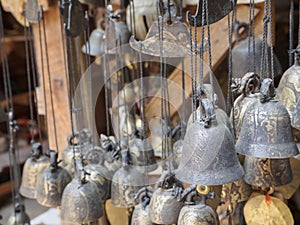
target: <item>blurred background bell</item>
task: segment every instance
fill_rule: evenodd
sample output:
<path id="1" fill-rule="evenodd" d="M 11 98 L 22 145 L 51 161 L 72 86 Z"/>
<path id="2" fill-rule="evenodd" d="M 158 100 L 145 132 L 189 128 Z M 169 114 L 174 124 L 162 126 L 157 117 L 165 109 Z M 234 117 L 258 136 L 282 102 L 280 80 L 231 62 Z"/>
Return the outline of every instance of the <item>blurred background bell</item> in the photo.
<path id="1" fill-rule="evenodd" d="M 103 56 L 101 55 L 105 54 L 105 31 L 102 29 L 104 28 L 97 28 L 91 32 L 89 39 L 82 47 L 82 52 L 89 55 L 94 56 Z"/>
<path id="2" fill-rule="evenodd" d="M 15 211 L 13 215 L 9 217 L 7 224 L 8 225 L 30 225 L 30 219 L 28 215 L 26 214 L 24 205 L 21 203 L 16 203 L 14 210 L 16 210 Z"/>

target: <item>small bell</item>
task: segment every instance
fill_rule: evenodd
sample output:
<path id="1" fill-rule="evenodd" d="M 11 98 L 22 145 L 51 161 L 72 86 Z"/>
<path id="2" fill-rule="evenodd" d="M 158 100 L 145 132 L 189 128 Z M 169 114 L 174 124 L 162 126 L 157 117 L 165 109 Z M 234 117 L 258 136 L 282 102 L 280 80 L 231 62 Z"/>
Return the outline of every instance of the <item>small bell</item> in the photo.
<path id="1" fill-rule="evenodd" d="M 24 165 L 23 170 L 22 180 L 20 188 L 20 194 L 27 198 L 30 198 L 35 199 L 37 195 L 37 189 L 36 191 L 37 181 L 38 175 L 42 173 L 44 169 L 46 169 L 50 164 L 49 158 L 46 156 L 42 154 L 42 145 L 39 143 L 34 143 L 32 146 L 32 150 L 31 155 L 26 161 Z"/>
<path id="2" fill-rule="evenodd" d="M 290 117 L 288 112 L 282 103 L 277 100 L 273 100 L 274 92 L 273 81 L 268 78 L 263 80 L 261 87 L 261 94 L 260 101 L 256 101 L 248 106 L 248 111 L 246 112 L 243 120 L 239 138 L 236 144 L 236 151 L 241 154 L 247 155 L 260 158 L 287 158 L 295 156 L 299 153 L 295 143 L 293 140 Z"/>
<path id="3" fill-rule="evenodd" d="M 9 217 L 7 224 L 8 225 L 30 225 L 30 219 L 28 215 L 26 214 L 24 205 L 20 203 L 16 203 L 15 207 L 15 211 L 13 215 Z"/>
<path id="4" fill-rule="evenodd" d="M 143 140 L 136 137 L 133 137 L 129 142 L 130 156 L 132 163 L 132 165 L 137 167 L 137 169 L 141 170 L 141 172 L 147 171 L 150 172 L 155 170 L 159 166 L 157 166 L 153 148 L 151 144 L 148 139 Z"/>
<path id="5" fill-rule="evenodd" d="M 139 199 L 139 204 L 136 206 L 135 207 L 133 212 L 131 221 L 131 225 L 152 225 L 152 223 L 150 219 L 149 210 L 149 206 L 150 200 L 153 194 L 153 190 L 151 188 L 145 187 L 141 189 L 140 189 L 136 195 L 135 194 L 135 199 Z"/>
<path id="6" fill-rule="evenodd" d="M 68 184 L 64 190 L 62 197 L 61 206 L 61 221 L 62 225 L 75 225 L 88 224 L 91 222 L 97 221 L 99 218 L 103 216 L 103 209 L 102 200 L 100 195 L 98 191 L 97 185 L 93 182 L 86 180 L 86 175 L 84 170 L 81 179 L 75 178 Z"/>
<path id="7" fill-rule="evenodd" d="M 202 198 L 200 202 L 196 199 L 195 199 L 198 195 L 197 191 L 195 190 L 193 191 L 192 191 L 188 194 L 187 195 L 185 203 L 186 205 L 181 209 L 178 220 L 178 225 L 183 225 L 187 224 L 192 225 L 204 225 L 208 224 L 213 225 L 219 225 L 219 222 L 217 214 L 214 211 L 210 206 L 206 205 L 206 199 L 209 198 L 214 198 L 214 192 L 210 192 L 202 196 Z M 184 195 L 186 194 L 185 192 Z"/>
<path id="8" fill-rule="evenodd" d="M 91 32 L 89 39 L 82 47 L 82 52 L 86 54 L 88 54 L 92 56 L 101 56 L 105 54 L 105 30 L 102 29 L 104 28 L 97 28 Z"/>
<path id="9" fill-rule="evenodd" d="M 63 191 L 66 186 L 71 180 L 72 179 L 67 170 L 63 169 L 62 167 L 58 166 L 57 158 L 58 156 L 56 151 L 50 150 L 49 152 L 50 158 L 50 166 L 43 171 L 38 177 L 37 182 L 37 202 L 42 205 L 48 207 L 55 207 L 60 206 L 62 194 L 63 194 Z"/>
<path id="10" fill-rule="evenodd" d="M 176 224 L 178 219 L 179 213 L 182 207 L 183 207 L 183 203 L 178 201 L 175 195 L 174 187 L 182 187 L 182 184 L 176 180 L 175 175 L 170 173 L 163 173 L 162 178 L 162 182 L 159 186 L 154 192 L 151 199 L 149 207 L 150 211 L 150 218 L 153 223 L 158 224 Z"/>
<path id="11" fill-rule="evenodd" d="M 212 103 L 207 99 L 202 99 L 201 103 L 202 105 L 202 117 L 190 125 L 187 130 L 184 140 L 183 153 L 178 169 L 176 171 L 176 177 L 183 182 L 192 184 L 211 185 L 217 185 L 229 183 L 241 179 L 244 174 L 244 172 L 239 162 L 235 152 L 233 136 L 225 124 L 218 121 L 216 117 Z"/>
<path id="12" fill-rule="evenodd" d="M 126 148 L 126 150 L 122 150 L 122 167 L 118 170 L 117 170 L 112 179 L 111 194 L 112 205 L 118 207 L 129 208 L 135 205 L 134 199 L 134 195 L 140 188 L 146 184 L 146 179 L 145 175 L 140 172 L 135 167 L 131 165 L 129 152 Z"/>
<path id="13" fill-rule="evenodd" d="M 257 158 L 249 156 L 245 156 L 244 167 L 245 172 L 244 179 L 245 182 L 251 185 L 264 188 L 275 187 L 285 185 L 291 182 L 293 178 L 293 176 L 289 159 L 277 159 Z"/>

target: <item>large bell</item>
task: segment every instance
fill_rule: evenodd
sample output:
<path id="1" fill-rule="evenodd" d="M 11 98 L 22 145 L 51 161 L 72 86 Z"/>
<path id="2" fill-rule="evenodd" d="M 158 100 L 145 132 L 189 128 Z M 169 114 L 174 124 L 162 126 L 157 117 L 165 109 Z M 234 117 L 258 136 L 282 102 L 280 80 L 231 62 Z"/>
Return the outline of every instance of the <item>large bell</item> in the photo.
<path id="1" fill-rule="evenodd" d="M 32 146 L 32 150 L 31 155 L 26 161 L 24 165 L 23 170 L 22 180 L 20 188 L 20 194 L 27 198 L 30 198 L 35 199 L 37 195 L 37 189 L 36 191 L 37 182 L 37 178 L 40 173 L 50 165 L 50 162 L 48 157 L 42 154 L 42 145 L 39 143 L 34 143 Z"/>
<path id="2" fill-rule="evenodd" d="M 103 216 L 103 209 L 102 200 L 96 184 L 91 181 L 87 181 L 84 173 L 81 178 L 75 178 L 68 184 L 64 190 L 62 197 L 61 206 L 61 223 L 64 225 L 72 225 L 79 224 L 77 225 L 86 224 L 96 221 Z"/>
<path id="3" fill-rule="evenodd" d="M 233 63 L 232 71 L 233 77 L 240 78 L 245 74 L 248 72 L 249 66 L 252 70 L 253 66 L 253 60 L 250 60 L 250 66 L 249 63 L 249 58 L 248 47 L 249 37 L 248 37 L 235 45 L 232 51 L 232 60 L 237 63 Z M 261 55 L 263 40 L 260 38 L 255 38 L 255 58 L 254 62 L 257 69 L 259 70 L 259 69 L 261 65 Z M 278 78 L 282 75 L 282 71 L 281 65 L 276 55 L 274 53 L 274 69 L 275 77 Z M 271 49 L 270 46 L 267 47 L 268 55 L 272 54 L 271 53 Z M 253 54 L 253 49 L 251 46 L 250 52 L 250 56 L 254 55 Z M 269 64 L 267 65 L 271 65 L 271 60 L 269 56 Z M 271 68 L 269 68 L 269 74 L 271 74 Z"/>
<path id="4" fill-rule="evenodd" d="M 154 151 L 151 144 L 147 138 L 143 140 L 139 138 L 132 138 L 129 142 L 130 155 L 132 163 L 133 166 L 137 166 L 137 169 L 141 170 L 141 172 L 142 172 L 149 171 L 147 172 L 154 171 L 158 167 L 156 163 L 155 154 L 154 156 Z"/>
<path id="5" fill-rule="evenodd" d="M 241 154 L 247 155 L 260 158 L 287 158 L 295 156 L 299 153 L 295 143 L 293 140 L 290 117 L 288 112 L 282 103 L 277 100 L 273 100 L 274 92 L 272 87 L 273 83 L 271 79 L 268 78 L 263 80 L 261 88 L 261 101 L 256 101 L 248 106 L 248 111 L 246 112 L 243 120 L 239 138 L 236 144 L 236 151 Z"/>
<path id="6" fill-rule="evenodd" d="M 144 187 L 136 194 L 135 199 L 139 199 L 139 204 L 135 206 L 132 216 L 131 221 L 131 225 L 152 225 L 150 218 L 149 206 L 150 200 L 153 194 L 153 190 L 151 188 L 145 187 Z"/>
<path id="7" fill-rule="evenodd" d="M 176 20 L 172 21 L 172 23 L 168 23 L 165 18 L 160 18 L 163 22 L 154 21 L 148 32 L 144 41 L 136 41 L 133 35 L 129 42 L 131 47 L 138 52 L 142 51 L 141 52 L 145 54 L 158 57 L 161 56 L 161 48 L 162 46 L 162 51 L 163 57 L 175 58 L 187 56 L 190 52 L 190 35 L 186 24 L 180 21 Z M 160 33 L 164 36 L 162 37 L 159 36 L 159 29 L 163 31 Z M 161 45 L 161 39 L 163 39 L 163 44 Z"/>
<path id="8" fill-rule="evenodd" d="M 49 151 L 50 159 L 50 166 L 43 171 L 38 177 L 37 182 L 37 202 L 42 205 L 48 207 L 55 207 L 60 206 L 62 194 L 63 194 L 63 191 L 66 186 L 72 179 L 68 171 L 59 166 L 58 167 L 57 156 L 58 158 L 57 152 L 56 152 L 52 150 Z"/>
<path id="9" fill-rule="evenodd" d="M 208 22 L 204 14 L 204 25 L 211 24 L 216 22 L 220 20 L 224 17 L 229 14 L 229 12 L 233 9 L 232 6 L 236 4 L 236 0 L 209 0 L 207 1 L 208 5 L 207 7 L 208 9 Z M 199 0 L 198 2 L 196 14 L 191 16 L 191 12 L 187 12 L 187 18 L 190 25 L 194 26 L 195 24 L 194 18 L 196 18 L 196 25 L 197 27 L 202 26 L 202 10 L 203 0 Z"/>
<path id="10" fill-rule="evenodd" d="M 290 159 L 277 159 L 257 158 L 249 156 L 245 156 L 244 167 L 245 173 L 244 177 L 244 181 L 249 184 L 257 187 L 266 188 L 275 187 L 285 185 L 291 182 L 293 178 L 293 176 L 290 163 Z"/>
<path id="11" fill-rule="evenodd" d="M 201 103 L 203 108 L 202 114 L 203 116 L 188 127 L 184 140 L 183 153 L 178 169 L 176 171 L 176 177 L 183 182 L 192 184 L 211 185 L 217 185 L 229 183 L 240 179 L 244 174 L 243 170 L 239 162 L 235 152 L 233 136 L 224 123 L 217 121 L 213 106 L 208 99 L 202 99 Z"/>
<path id="12" fill-rule="evenodd" d="M 15 207 L 15 211 L 13 215 L 9 217 L 7 224 L 8 225 L 30 225 L 30 219 L 28 215 L 26 214 L 24 205 L 20 203 L 16 203 Z"/>
<path id="13" fill-rule="evenodd" d="M 88 54 L 92 56 L 103 56 L 101 55 L 105 54 L 105 31 L 101 28 L 97 28 L 91 32 L 89 39 L 82 47 L 82 52 L 86 54 Z"/>
<path id="14" fill-rule="evenodd" d="M 135 204 L 134 198 L 134 194 L 137 193 L 140 188 L 146 184 L 146 179 L 145 175 L 140 172 L 136 167 L 131 164 L 130 160 L 130 156 L 127 149 L 122 151 L 122 167 L 118 170 L 117 170 L 112 179 L 111 194 L 112 205 L 117 207 L 130 208 L 134 206 Z"/>

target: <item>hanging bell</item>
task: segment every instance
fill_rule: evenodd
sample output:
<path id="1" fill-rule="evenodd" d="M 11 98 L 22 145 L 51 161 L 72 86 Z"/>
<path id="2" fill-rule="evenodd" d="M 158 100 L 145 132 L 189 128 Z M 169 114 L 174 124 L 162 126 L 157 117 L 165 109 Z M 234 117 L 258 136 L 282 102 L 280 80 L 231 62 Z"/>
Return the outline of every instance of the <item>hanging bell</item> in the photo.
<path id="1" fill-rule="evenodd" d="M 150 219 L 149 210 L 149 206 L 150 200 L 153 194 L 153 190 L 151 188 L 145 187 L 141 189 L 140 189 L 136 195 L 135 194 L 135 199 L 139 199 L 139 204 L 135 206 L 134 210 L 132 214 L 131 223 L 131 225 L 152 225 L 152 223 Z"/>
<path id="2" fill-rule="evenodd" d="M 161 46 L 162 48 L 162 53 L 163 57 L 172 58 L 177 57 L 175 58 L 183 57 L 187 56 L 190 52 L 190 35 L 187 27 L 185 23 L 181 22 L 182 21 L 175 20 L 170 23 L 167 22 L 165 18 L 160 17 L 158 21 L 153 22 L 152 26 L 150 27 L 149 31 L 146 36 L 144 41 L 136 41 L 133 35 L 129 42 L 131 47 L 138 52 L 149 55 L 158 57 L 161 56 Z M 163 37 L 158 36 L 161 33 Z M 160 43 L 163 38 L 163 44 Z M 162 30 L 161 32 L 158 30 Z"/>
<path id="3" fill-rule="evenodd" d="M 246 112 L 243 120 L 239 138 L 236 144 L 236 151 L 241 154 L 261 158 L 288 158 L 297 155 L 299 152 L 293 139 L 289 113 L 281 102 L 277 100 L 273 100 L 275 90 L 271 79 L 267 78 L 263 80 L 261 87 L 261 94 L 260 101 L 256 101 L 248 106 L 248 111 Z"/>
<path id="4" fill-rule="evenodd" d="M 63 191 L 66 186 L 71 180 L 72 179 L 67 170 L 66 170 L 58 165 L 57 156 L 58 158 L 57 152 L 53 151 L 54 150 L 49 150 L 50 160 L 50 166 L 43 171 L 38 177 L 37 182 L 37 202 L 42 205 L 48 207 L 55 207 L 60 206 L 62 194 L 63 194 Z"/>
<path id="5" fill-rule="evenodd" d="M 131 165 L 129 152 L 126 148 L 126 150 L 122 150 L 122 167 L 118 170 L 117 170 L 112 179 L 111 194 L 112 205 L 117 206 L 115 207 L 129 208 L 133 207 L 135 204 L 134 198 L 134 194 L 137 193 L 140 188 L 146 184 L 146 179 L 145 175 L 140 172 L 135 167 Z"/>
<path id="6" fill-rule="evenodd" d="M 151 144 L 147 138 L 143 140 L 139 138 L 135 137 L 129 141 L 130 156 L 132 163 L 133 166 L 135 166 L 142 172 L 148 171 L 149 172 L 153 171 L 158 168 L 156 161 L 154 153 L 154 151 Z"/>
<path id="7" fill-rule="evenodd" d="M 30 225 L 30 219 L 28 215 L 27 215 L 25 211 L 25 207 L 24 205 L 20 203 L 16 203 L 15 207 L 14 208 L 15 211 L 13 215 L 9 217 L 7 224 L 8 225 Z"/>
<path id="8" fill-rule="evenodd" d="M 275 187 L 285 185 L 291 182 L 293 178 L 293 176 L 289 159 L 277 159 L 257 158 L 249 156 L 245 156 L 244 167 L 245 173 L 244 177 L 244 181 L 249 184 L 254 186 L 264 188 Z"/>
<path id="9" fill-rule="evenodd" d="M 84 170 L 80 178 L 75 178 L 68 184 L 64 190 L 62 197 L 61 206 L 61 221 L 62 225 L 75 225 L 88 224 L 92 222 L 96 221 L 103 216 L 103 209 L 102 200 L 98 190 L 97 186 L 94 182 L 86 180 L 86 175 Z"/>
<path id="10" fill-rule="evenodd" d="M 89 55 L 97 57 L 97 56 L 101 56 L 105 54 L 105 30 L 102 29 L 104 28 L 97 28 L 91 32 L 89 39 L 82 47 L 82 52 Z"/>
<path id="11" fill-rule="evenodd" d="M 207 198 L 214 198 L 215 193 L 211 192 L 210 192 L 203 196 L 200 202 L 196 199 L 192 198 L 196 198 L 198 194 L 197 191 L 193 191 L 187 195 L 185 203 L 186 205 L 181 209 L 178 220 L 178 225 L 187 225 L 185 224 L 194 225 L 204 225 L 208 224 L 213 225 L 219 225 L 219 221 L 217 215 L 212 208 L 205 203 Z"/>
<path id="12" fill-rule="evenodd" d="M 105 152 L 100 148 L 95 146 L 93 150 L 89 151 L 86 157 L 88 164 L 89 165 L 85 166 L 85 170 L 90 174 L 87 178 L 88 181 L 90 181 L 94 182 L 97 186 L 98 191 L 100 195 L 102 201 L 104 201 L 110 198 L 111 181 L 111 177 L 110 173 L 106 167 L 104 166 L 104 162 Z"/>
<path id="13" fill-rule="evenodd" d="M 183 182 L 192 184 L 211 185 L 217 185 L 230 183 L 239 179 L 245 174 L 239 162 L 235 152 L 233 136 L 225 124 L 217 120 L 212 103 L 207 99 L 202 99 L 201 103 L 202 107 L 202 117 L 190 125 L 187 130 L 184 140 L 183 153 L 178 169 L 176 171 L 176 177 Z"/>
<path id="14" fill-rule="evenodd" d="M 173 186 L 178 187 L 178 186 L 182 187 L 175 178 L 174 174 L 168 173 L 162 173 L 162 183 L 154 192 L 150 201 L 149 210 L 150 208 L 150 218 L 153 223 L 158 224 L 176 224 L 178 219 L 179 213 L 182 207 L 183 207 L 183 203 L 177 200 Z"/>
<path id="15" fill-rule="evenodd" d="M 289 113 L 291 118 L 293 129 L 293 133 L 295 141 L 300 142 L 300 113 L 299 109 L 300 89 L 300 45 L 298 45 L 294 52 L 295 59 L 293 60 L 295 61 L 293 66 L 288 69 L 283 75 L 281 79 L 278 87 L 276 96 L 282 103 L 285 106 Z M 297 106 L 297 100 L 298 102 L 298 109 Z M 297 123 L 298 120 L 298 125 Z"/>
<path id="16" fill-rule="evenodd" d="M 206 19 L 204 14 L 204 25 L 211 24 L 217 22 L 230 13 L 234 7 L 233 7 L 236 3 L 237 0 L 210 0 L 206 1 L 208 5 L 207 6 L 208 12 L 206 12 L 208 15 L 208 22 Z M 187 12 L 187 19 L 190 25 L 194 26 L 195 24 L 195 18 L 196 20 L 196 26 L 198 27 L 202 26 L 202 10 L 203 0 L 199 0 L 198 2 L 196 14 L 191 16 L 191 12 Z"/>
<path id="17" fill-rule="evenodd" d="M 238 96 L 234 102 L 234 111 L 231 111 L 230 120 L 231 121 L 233 121 L 233 115 L 234 117 L 234 121 L 235 127 L 234 133 L 235 131 L 235 135 L 236 141 L 239 137 L 240 131 L 245 114 L 248 110 L 250 105 L 254 102 L 259 101 L 260 94 L 259 91 L 260 85 L 260 81 L 259 76 L 252 72 L 248 72 L 250 73 L 246 73 L 242 79 L 235 79 L 233 86 L 232 84 L 232 89 L 233 93 L 240 94 L 240 96 Z"/>
<path id="18" fill-rule="evenodd" d="M 42 173 L 44 169 L 46 169 L 50 164 L 49 158 L 46 156 L 42 154 L 42 145 L 39 143 L 34 143 L 32 146 L 32 150 L 31 155 L 26 161 L 24 165 L 23 170 L 22 181 L 20 187 L 20 194 L 27 198 L 30 198 L 35 199 L 37 195 L 36 187 L 37 185 L 37 179 L 38 175 Z"/>

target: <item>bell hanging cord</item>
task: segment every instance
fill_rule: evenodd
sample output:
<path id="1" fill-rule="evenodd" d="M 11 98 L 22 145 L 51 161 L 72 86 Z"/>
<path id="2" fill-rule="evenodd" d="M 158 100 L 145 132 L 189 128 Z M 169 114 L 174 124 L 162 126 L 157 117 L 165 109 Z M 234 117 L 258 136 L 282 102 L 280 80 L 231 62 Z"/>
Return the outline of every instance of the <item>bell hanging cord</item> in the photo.
<path id="1" fill-rule="evenodd" d="M 292 51 L 294 47 L 294 13 L 294 0 L 291 0 L 290 2 L 290 6 L 289 23 L 289 53 L 288 51 L 289 57 L 289 66 L 290 68 L 293 64 L 293 55 Z"/>
<path id="2" fill-rule="evenodd" d="M 250 4 L 249 19 L 249 26 L 248 45 L 248 72 L 252 72 L 256 73 L 255 53 L 255 22 L 254 13 L 255 5 L 254 0 L 250 0 Z M 251 46 L 253 51 L 251 56 Z M 234 11 L 234 15 L 236 18 L 236 14 Z M 252 64 L 252 69 L 251 67 Z"/>

